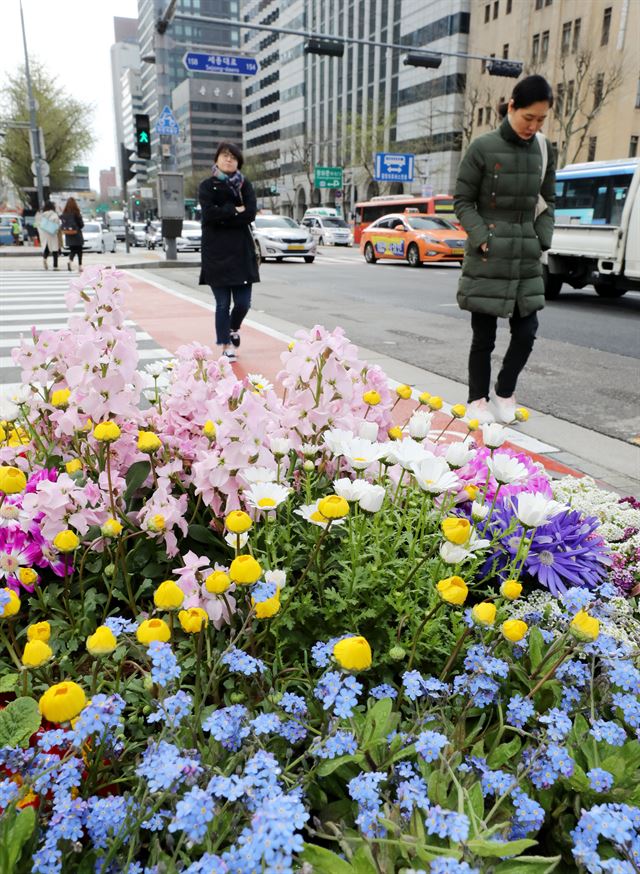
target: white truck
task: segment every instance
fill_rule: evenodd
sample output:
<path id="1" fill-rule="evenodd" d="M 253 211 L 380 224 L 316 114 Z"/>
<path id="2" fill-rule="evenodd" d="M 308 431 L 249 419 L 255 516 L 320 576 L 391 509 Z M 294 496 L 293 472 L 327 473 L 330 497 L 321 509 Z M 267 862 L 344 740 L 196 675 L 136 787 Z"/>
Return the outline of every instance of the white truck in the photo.
<path id="1" fill-rule="evenodd" d="M 621 297 L 627 290 L 640 290 L 640 158 L 625 159 L 569 165 L 558 171 L 556 177 L 555 228 L 547 265 L 543 268 L 546 299 L 556 299 L 565 283 L 577 289 L 593 284 L 598 295 L 607 298 Z"/>

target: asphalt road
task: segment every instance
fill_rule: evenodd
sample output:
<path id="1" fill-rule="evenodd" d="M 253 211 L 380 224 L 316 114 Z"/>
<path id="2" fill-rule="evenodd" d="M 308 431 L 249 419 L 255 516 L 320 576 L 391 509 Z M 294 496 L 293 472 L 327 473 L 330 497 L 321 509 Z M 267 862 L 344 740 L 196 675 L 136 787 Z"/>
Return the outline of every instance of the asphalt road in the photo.
<path id="1" fill-rule="evenodd" d="M 367 265 L 358 251 L 324 247 L 312 266 L 296 259 L 281 263 L 269 262 L 261 266 L 262 282 L 254 287 L 253 308 L 307 327 L 320 324 L 330 328 L 341 325 L 353 342 L 460 382 L 460 397 L 449 400 L 466 400 L 466 365 L 470 336 L 469 314 L 459 311 L 455 297 L 459 268 L 452 265 L 414 269 L 402 262 Z M 590 287 L 577 292 L 566 286 L 558 300 L 549 303 L 540 314 L 540 329 L 532 356 L 518 386 L 518 402 L 613 437 L 629 441 L 637 439 L 640 434 L 640 293 L 629 292 L 617 300 L 600 299 Z M 199 256 L 184 255 L 185 269 L 157 270 L 158 278 L 168 277 L 192 288 L 197 287 L 198 269 L 185 263 L 197 261 Z M 495 374 L 508 342 L 508 323 L 501 322 L 495 354 Z"/>

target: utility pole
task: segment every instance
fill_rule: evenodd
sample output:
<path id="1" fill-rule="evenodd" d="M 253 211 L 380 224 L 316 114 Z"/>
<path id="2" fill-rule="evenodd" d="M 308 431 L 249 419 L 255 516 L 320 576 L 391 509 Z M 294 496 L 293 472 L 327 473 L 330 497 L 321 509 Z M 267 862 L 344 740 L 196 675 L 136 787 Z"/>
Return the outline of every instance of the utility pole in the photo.
<path id="1" fill-rule="evenodd" d="M 24 20 L 22 4 L 22 0 L 20 0 L 20 12 L 25 60 L 25 68 L 28 96 L 30 120 L 30 130 L 35 170 L 37 193 L 38 209 L 42 209 L 44 202 L 44 195 L 40 147 L 40 137 L 36 113 L 36 105 L 33 93 L 30 72 Z"/>

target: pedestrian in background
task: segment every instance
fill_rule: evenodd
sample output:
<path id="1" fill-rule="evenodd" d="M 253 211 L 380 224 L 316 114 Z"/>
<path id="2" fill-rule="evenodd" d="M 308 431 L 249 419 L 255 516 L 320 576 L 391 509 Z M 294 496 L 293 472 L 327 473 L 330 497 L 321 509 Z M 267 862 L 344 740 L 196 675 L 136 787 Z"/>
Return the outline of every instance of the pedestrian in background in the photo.
<path id="1" fill-rule="evenodd" d="M 199 284 L 211 286 L 216 302 L 216 343 L 222 355 L 231 361 L 237 360 L 235 350 L 240 344 L 239 330 L 251 304 L 252 284 L 260 281 L 254 242 L 250 227 L 256 215 L 256 197 L 252 184 L 242 175 L 243 155 L 239 147 L 229 142 L 221 142 L 216 152 L 211 176 L 199 185 L 199 200 L 202 210 L 201 270 Z"/>
<path id="2" fill-rule="evenodd" d="M 69 197 L 61 215 L 61 227 L 65 237 L 65 244 L 69 250 L 69 259 L 67 265 L 68 271 L 72 270 L 72 264 L 74 257 L 78 257 L 78 271 L 82 268 L 83 240 L 82 228 L 84 227 L 84 222 L 79 208 L 76 201 L 73 197 Z"/>
<path id="3" fill-rule="evenodd" d="M 460 308 L 471 312 L 472 338 L 468 367 L 469 375 L 468 416 L 487 423 L 496 419 L 508 424 L 515 419 L 515 392 L 518 378 L 532 351 L 538 325 L 537 311 L 545 306 L 541 254 L 550 248 L 554 226 L 555 162 L 551 145 L 539 132 L 553 103 L 552 88 L 542 76 L 532 74 L 517 83 L 508 103 L 505 117 L 498 129 L 480 136 L 471 143 L 460 165 L 454 195 L 454 210 L 468 237 L 457 297 Z M 496 383 L 490 406 L 491 354 L 494 349 L 498 318 L 509 318 L 511 337 Z"/>
<path id="4" fill-rule="evenodd" d="M 53 269 L 58 271 L 58 259 L 60 254 L 59 233 L 61 222 L 54 205 L 51 200 L 47 200 L 44 205 L 43 210 L 36 217 L 36 225 L 38 229 L 41 246 L 43 250 L 43 266 L 46 271 L 48 268 L 48 255 L 53 255 Z"/>
<path id="5" fill-rule="evenodd" d="M 14 218 L 11 223 L 11 232 L 13 237 L 14 245 L 18 245 L 22 244 L 22 227 L 18 218 Z"/>

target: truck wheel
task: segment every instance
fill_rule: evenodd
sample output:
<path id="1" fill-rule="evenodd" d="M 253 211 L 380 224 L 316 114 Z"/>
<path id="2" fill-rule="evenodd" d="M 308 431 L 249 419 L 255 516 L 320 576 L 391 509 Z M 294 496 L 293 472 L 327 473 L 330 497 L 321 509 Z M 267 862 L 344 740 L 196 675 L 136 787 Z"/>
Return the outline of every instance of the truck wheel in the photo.
<path id="1" fill-rule="evenodd" d="M 605 283 L 594 283 L 594 287 L 598 295 L 604 298 L 613 299 L 623 296 L 627 290 L 618 288 Z"/>
<path id="2" fill-rule="evenodd" d="M 408 262 L 411 267 L 420 267 L 421 264 L 418 247 L 412 243 L 409 247 L 407 253 L 407 258 Z"/>
<path id="3" fill-rule="evenodd" d="M 366 243 L 364 250 L 364 256 L 367 263 L 371 264 L 375 264 L 377 260 L 375 254 L 373 247 L 371 243 Z"/>
<path id="4" fill-rule="evenodd" d="M 543 268 L 543 276 L 545 299 L 550 300 L 554 300 L 558 298 L 563 284 L 563 277 L 557 274 L 553 274 L 549 272 L 548 266 L 544 265 Z"/>

